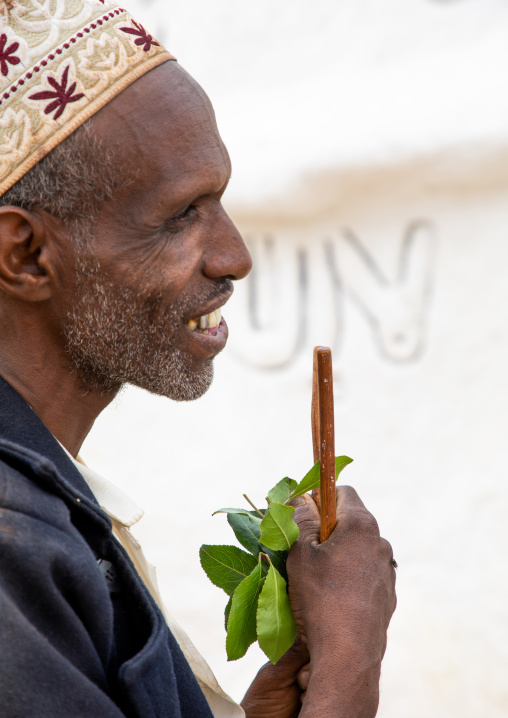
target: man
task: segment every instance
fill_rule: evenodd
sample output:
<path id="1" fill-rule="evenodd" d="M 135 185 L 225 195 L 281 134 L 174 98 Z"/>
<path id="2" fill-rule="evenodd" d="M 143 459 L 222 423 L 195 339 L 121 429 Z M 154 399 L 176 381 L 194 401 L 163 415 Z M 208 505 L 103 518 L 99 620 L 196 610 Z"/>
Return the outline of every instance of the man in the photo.
<path id="1" fill-rule="evenodd" d="M 217 131 L 212 107 L 203 91 L 141 25 L 108 0 L 57 0 L 43 5 L 26 0 L 12 0 L 1 7 L 0 54 L 1 90 L 0 145 L 5 161 L 0 166 L 0 534 L 0 676 L 2 717 L 82 718 L 239 716 L 244 714 L 220 689 L 180 628 L 165 624 L 148 570 L 127 532 L 129 521 L 110 503 L 112 490 L 76 461 L 80 446 L 98 416 L 126 382 L 179 401 L 199 398 L 211 384 L 213 359 L 225 346 L 228 331 L 220 311 L 232 293 L 232 282 L 247 275 L 251 260 L 241 237 L 220 204 L 231 172 L 229 157 Z M 318 546 L 319 516 L 310 496 L 302 499 L 294 514 L 302 532 L 288 559 L 291 601 L 301 638 L 279 663 L 261 668 L 242 704 L 247 717 L 373 717 L 377 709 L 380 666 L 386 643 L 386 632 L 395 604 L 393 556 L 372 518 L 352 489 L 338 490 L 338 526 L 327 543 Z"/>

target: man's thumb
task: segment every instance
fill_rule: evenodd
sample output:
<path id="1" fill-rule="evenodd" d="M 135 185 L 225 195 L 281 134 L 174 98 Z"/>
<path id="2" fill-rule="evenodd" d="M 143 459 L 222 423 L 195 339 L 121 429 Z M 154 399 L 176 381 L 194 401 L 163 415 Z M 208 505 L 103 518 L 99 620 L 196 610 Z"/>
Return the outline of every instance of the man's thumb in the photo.
<path id="1" fill-rule="evenodd" d="M 299 527 L 300 531 L 299 541 L 319 543 L 320 529 L 320 515 L 316 503 L 309 494 L 305 494 L 296 498 L 288 503 L 295 508 L 295 512 L 293 518 Z"/>

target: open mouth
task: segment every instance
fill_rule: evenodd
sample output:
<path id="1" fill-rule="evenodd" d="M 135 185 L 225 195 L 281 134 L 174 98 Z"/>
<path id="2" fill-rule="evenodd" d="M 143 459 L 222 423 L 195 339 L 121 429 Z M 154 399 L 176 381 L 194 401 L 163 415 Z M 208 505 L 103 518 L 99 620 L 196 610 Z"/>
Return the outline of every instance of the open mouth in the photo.
<path id="1" fill-rule="evenodd" d="M 187 327 L 193 331 L 199 332 L 208 335 L 216 336 L 217 332 L 222 319 L 221 308 L 219 308 L 214 311 L 194 319 L 190 319 L 187 323 Z"/>

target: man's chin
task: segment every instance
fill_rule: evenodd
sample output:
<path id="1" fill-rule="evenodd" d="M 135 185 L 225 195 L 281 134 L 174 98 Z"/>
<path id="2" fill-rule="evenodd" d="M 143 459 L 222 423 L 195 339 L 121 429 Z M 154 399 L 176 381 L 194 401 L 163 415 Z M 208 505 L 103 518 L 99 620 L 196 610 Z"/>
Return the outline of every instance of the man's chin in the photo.
<path id="1" fill-rule="evenodd" d="M 213 381 L 214 372 L 212 359 L 210 360 L 198 371 L 191 371 L 186 367 L 180 367 L 179 370 L 174 370 L 165 375 L 163 371 L 155 377 L 143 377 L 143 379 L 128 382 L 144 389 L 150 393 L 168 398 L 174 401 L 185 402 L 193 401 L 203 396 L 209 389 Z"/>
<path id="2" fill-rule="evenodd" d="M 127 363 L 109 360 L 105 362 L 104 357 L 99 359 L 95 354 L 79 352 L 69 353 L 71 361 L 71 371 L 76 375 L 85 391 L 94 393 L 100 396 L 116 395 L 120 389 L 126 385 L 131 385 L 145 390 L 152 394 L 166 397 L 175 401 L 192 401 L 204 395 L 211 386 L 214 374 L 212 358 L 199 362 L 199 367 L 180 351 L 174 351 L 151 356 L 145 361 L 139 360 L 140 353 L 136 354 L 139 361 Z"/>

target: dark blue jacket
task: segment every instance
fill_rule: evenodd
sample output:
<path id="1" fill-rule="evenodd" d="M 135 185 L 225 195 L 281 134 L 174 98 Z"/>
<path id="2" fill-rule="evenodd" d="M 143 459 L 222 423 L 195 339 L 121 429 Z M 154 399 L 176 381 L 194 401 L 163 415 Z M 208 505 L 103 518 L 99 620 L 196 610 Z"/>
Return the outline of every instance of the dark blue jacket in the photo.
<path id="1" fill-rule="evenodd" d="M 129 559 L 112 534 L 110 520 L 97 503 L 85 481 L 49 431 L 17 392 L 0 377 L 0 717 L 7 718 L 205 718 L 213 716 L 188 664 L 157 607 Z M 114 581 L 107 581 L 100 563 L 113 566 Z"/>

